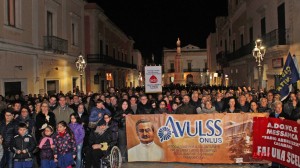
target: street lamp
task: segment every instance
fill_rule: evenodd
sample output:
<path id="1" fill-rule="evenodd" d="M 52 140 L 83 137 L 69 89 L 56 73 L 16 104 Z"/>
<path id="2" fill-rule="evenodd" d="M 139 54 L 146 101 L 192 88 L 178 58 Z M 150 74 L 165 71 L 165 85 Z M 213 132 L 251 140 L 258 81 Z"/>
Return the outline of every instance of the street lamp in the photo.
<path id="1" fill-rule="evenodd" d="M 258 90 L 262 88 L 262 77 L 261 70 L 262 64 L 261 64 L 263 60 L 264 56 L 266 52 L 266 48 L 262 45 L 262 41 L 261 39 L 257 39 L 255 42 L 255 47 L 252 52 L 253 56 L 258 64 L 257 67 L 258 65 L 258 74 L 259 86 Z"/>
<path id="2" fill-rule="evenodd" d="M 78 57 L 77 61 L 76 62 L 76 67 L 77 69 L 80 73 L 80 89 L 82 93 L 83 89 L 82 86 L 83 88 L 82 79 L 83 73 L 85 70 L 87 64 L 82 55 L 80 54 Z"/>

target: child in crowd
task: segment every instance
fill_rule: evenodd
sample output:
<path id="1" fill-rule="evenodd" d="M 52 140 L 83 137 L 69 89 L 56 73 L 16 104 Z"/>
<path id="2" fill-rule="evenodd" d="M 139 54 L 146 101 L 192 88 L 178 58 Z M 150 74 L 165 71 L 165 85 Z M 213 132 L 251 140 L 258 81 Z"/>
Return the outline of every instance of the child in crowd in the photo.
<path id="1" fill-rule="evenodd" d="M 11 145 L 10 149 L 14 154 L 14 158 L 13 156 L 14 162 L 14 168 L 25 168 L 33 167 L 33 157 L 32 159 L 34 149 L 36 148 L 36 144 L 34 138 L 29 134 L 28 133 L 28 129 L 26 124 L 24 123 L 20 123 L 18 126 L 18 135 L 15 136 Z"/>
<path id="2" fill-rule="evenodd" d="M 48 125 L 44 130 L 42 134 L 43 134 L 43 137 L 39 144 L 40 152 L 41 164 L 41 168 L 56 168 L 56 165 L 54 161 L 54 155 L 53 151 L 54 147 L 53 138 L 51 137 L 54 131 L 52 126 Z"/>
<path id="3" fill-rule="evenodd" d="M 76 156 L 76 144 L 73 133 L 72 132 L 65 121 L 60 121 L 57 125 L 57 132 L 53 138 L 54 146 L 55 144 L 54 151 L 54 158 L 57 163 L 57 166 L 60 168 L 72 168 L 72 166 L 74 163 L 74 159 Z"/>
<path id="4" fill-rule="evenodd" d="M 70 120 L 69 127 L 72 131 L 73 132 L 76 143 L 77 148 L 76 163 L 76 168 L 80 168 L 81 166 L 81 160 L 82 148 L 85 135 L 85 132 L 82 124 L 81 123 L 79 116 L 74 114 L 71 114 L 70 116 Z"/>

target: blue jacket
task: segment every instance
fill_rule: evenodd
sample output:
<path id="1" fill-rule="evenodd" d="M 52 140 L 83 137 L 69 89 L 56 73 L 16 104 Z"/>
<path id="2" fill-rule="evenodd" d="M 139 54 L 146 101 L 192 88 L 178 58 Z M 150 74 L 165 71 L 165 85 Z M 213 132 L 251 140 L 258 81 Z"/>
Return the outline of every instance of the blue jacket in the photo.
<path id="1" fill-rule="evenodd" d="M 93 107 L 90 113 L 89 120 L 89 122 L 97 122 L 97 121 L 102 119 L 105 113 L 106 114 L 111 115 L 111 113 L 107 108 L 103 109 L 100 109 L 96 107 Z M 100 118 L 98 114 L 100 113 L 102 114 Z"/>
<path id="2" fill-rule="evenodd" d="M 82 124 L 76 123 L 72 124 L 71 122 L 69 125 L 69 126 L 72 131 L 74 135 L 75 140 L 77 145 L 83 143 L 84 138 L 85 136 L 85 132 Z"/>

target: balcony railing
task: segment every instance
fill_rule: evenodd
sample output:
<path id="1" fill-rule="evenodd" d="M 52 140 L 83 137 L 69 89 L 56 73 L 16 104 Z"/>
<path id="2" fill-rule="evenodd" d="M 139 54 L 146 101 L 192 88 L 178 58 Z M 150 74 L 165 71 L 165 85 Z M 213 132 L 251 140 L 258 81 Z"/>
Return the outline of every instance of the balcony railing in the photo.
<path id="1" fill-rule="evenodd" d="M 241 58 L 244 56 L 251 54 L 252 54 L 252 50 L 254 49 L 255 43 L 253 42 L 251 42 L 246 45 L 243 46 L 237 50 L 233 52 L 229 53 L 223 51 L 219 52 L 216 56 L 217 62 L 220 64 L 227 65 L 228 61 L 230 61 Z M 264 45 L 268 48 L 272 47 L 276 45 L 284 45 L 289 44 L 290 39 L 289 38 L 289 33 L 288 29 L 287 29 L 283 31 L 278 31 L 278 29 L 276 29 L 266 34 L 262 37 L 263 42 L 263 46 Z"/>
<path id="2" fill-rule="evenodd" d="M 187 68 L 189 69 L 183 69 L 183 72 L 201 72 L 201 69 L 191 69 Z"/>
<path id="3" fill-rule="evenodd" d="M 137 69 L 137 65 L 136 64 L 132 64 L 122 61 L 115 59 L 112 57 L 106 55 L 100 54 L 88 54 L 87 57 L 87 62 L 90 63 L 100 63 L 107 64 L 120 67 L 135 69 Z"/>
<path id="4" fill-rule="evenodd" d="M 63 54 L 68 52 L 68 41 L 64 39 L 54 36 L 44 36 L 44 50 Z"/>
<path id="5" fill-rule="evenodd" d="M 172 73 L 175 72 L 175 69 L 168 69 L 167 71 L 168 73 Z"/>

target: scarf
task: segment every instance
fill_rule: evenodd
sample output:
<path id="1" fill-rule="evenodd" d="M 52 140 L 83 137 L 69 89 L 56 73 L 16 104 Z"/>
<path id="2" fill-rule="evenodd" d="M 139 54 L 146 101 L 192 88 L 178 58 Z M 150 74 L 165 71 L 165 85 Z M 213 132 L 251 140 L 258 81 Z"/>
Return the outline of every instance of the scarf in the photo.
<path id="1" fill-rule="evenodd" d="M 64 136 L 66 132 L 65 131 L 63 132 L 59 132 L 59 136 L 61 137 L 65 137 Z"/>
<path id="2" fill-rule="evenodd" d="M 49 137 L 44 137 L 41 141 L 39 145 L 40 150 L 42 147 L 46 142 L 48 139 L 50 141 L 50 145 L 53 145 L 53 139 Z"/>
<path id="3" fill-rule="evenodd" d="M 95 133 L 98 133 L 96 134 L 102 135 L 108 128 L 108 126 L 105 127 L 107 128 L 101 129 L 100 126 L 98 126 L 95 131 Z"/>

